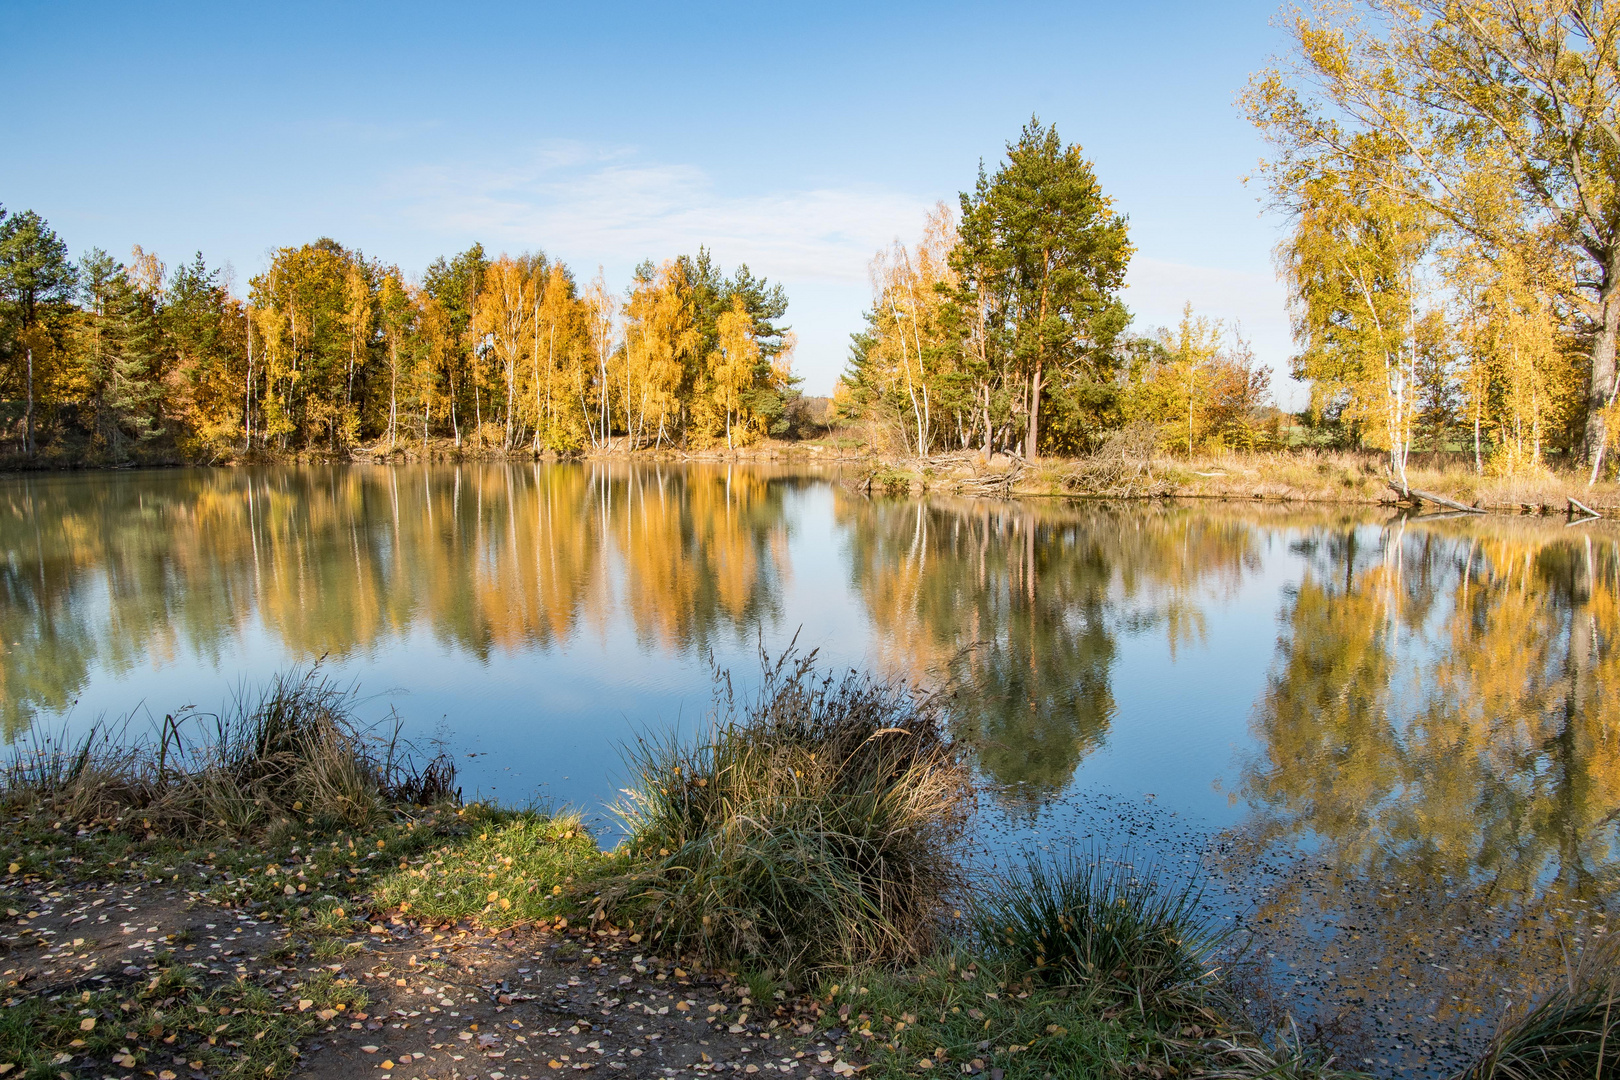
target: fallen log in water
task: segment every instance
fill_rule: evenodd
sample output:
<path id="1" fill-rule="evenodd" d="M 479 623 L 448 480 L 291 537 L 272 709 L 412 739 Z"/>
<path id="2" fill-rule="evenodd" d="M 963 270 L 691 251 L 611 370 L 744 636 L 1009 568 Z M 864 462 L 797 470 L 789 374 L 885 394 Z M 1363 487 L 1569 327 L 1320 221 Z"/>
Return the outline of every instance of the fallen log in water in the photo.
<path id="1" fill-rule="evenodd" d="M 1569 511 L 1571 515 L 1578 509 L 1591 518 L 1601 518 L 1602 514 L 1581 502 L 1573 497 L 1568 497 Z"/>
<path id="2" fill-rule="evenodd" d="M 1391 481 L 1387 486 L 1404 499 L 1416 503 L 1429 502 L 1448 507 L 1460 512 L 1474 514 L 1484 514 L 1485 510 L 1480 507 L 1467 505 L 1452 499 L 1415 488 L 1403 488 Z"/>

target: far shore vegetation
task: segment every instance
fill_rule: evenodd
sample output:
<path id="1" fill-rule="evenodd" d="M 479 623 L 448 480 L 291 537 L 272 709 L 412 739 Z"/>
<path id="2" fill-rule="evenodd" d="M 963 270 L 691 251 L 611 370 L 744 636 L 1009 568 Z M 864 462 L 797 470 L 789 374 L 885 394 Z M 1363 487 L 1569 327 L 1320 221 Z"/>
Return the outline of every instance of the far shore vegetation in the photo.
<path id="1" fill-rule="evenodd" d="M 0 778 L 6 897 L 105 882 L 177 882 L 208 903 L 287 928 L 282 950 L 342 961 L 367 929 L 541 928 L 586 944 L 629 936 L 661 971 L 714 973 L 781 1015 L 816 1018 L 796 1031 L 837 1041 L 843 1076 L 1120 1077 L 1332 1077 L 1361 1075 L 1279 1017 L 1251 1017 L 1231 975 L 1243 943 L 1199 915 L 1196 881 L 1171 877 L 1122 853 L 1090 848 L 1028 861 L 999 876 L 969 875 L 960 838 L 975 795 L 970 770 L 945 730 L 942 699 L 855 673 L 836 678 L 793 652 L 765 663 L 754 694 L 738 694 L 722 671 L 709 726 L 693 741 L 644 743 L 627 751 L 633 777 L 617 846 L 603 850 L 574 813 L 462 803 L 449 756 L 423 755 L 352 718 L 353 694 L 310 670 L 287 675 L 218 716 L 168 715 L 149 738 L 113 737 L 102 728 L 72 742 L 39 738 L 15 751 Z M 0 1067 L 30 1078 L 150 1071 L 172 1057 L 197 1075 L 280 1077 L 296 1069 L 309 1039 L 345 1010 L 364 1020 L 365 988 L 324 968 L 286 1003 L 247 971 L 225 977 L 179 953 L 177 939 L 147 964 L 116 968 L 48 996 L 10 982 L 0 1029 Z M 1514 1014 L 1467 1077 L 1594 1076 L 1620 1065 L 1620 992 L 1610 947 L 1594 943 L 1559 985 Z M 36 915 L 9 907 L 9 921 Z"/>
<path id="2" fill-rule="evenodd" d="M 897 242 L 872 261 L 873 302 L 831 398 L 801 397 L 785 291 L 742 266 L 727 275 L 706 250 L 642 264 L 622 291 L 539 252 L 492 255 L 476 244 L 413 275 L 328 237 L 275 250 L 264 270 L 243 283 L 196 257 L 171 268 L 138 246 L 123 260 L 92 247 L 75 262 L 65 241 L 33 210 L 0 215 L 0 467 L 660 453 L 741 453 L 806 444 L 877 456 L 869 487 L 947 487 L 976 493 L 1185 494 L 1367 500 L 1423 490 L 1464 506 L 1538 510 L 1620 506 L 1614 480 L 1620 326 L 1620 85 L 1615 76 L 1620 12 L 1562 4 L 1511 15 L 1498 4 L 1417 2 L 1402 7 L 1312 4 L 1283 16 L 1291 51 L 1252 79 L 1241 104 L 1272 148 L 1256 178 L 1287 226 L 1276 251 L 1298 346 L 1290 371 L 1310 389 L 1306 408 L 1285 414 L 1240 327 L 1188 307 L 1177 325 L 1153 330 L 1134 321 L 1123 286 L 1134 250 L 1128 224 L 1082 149 L 1034 117 L 958 200 L 931 211 L 914 246 Z"/>

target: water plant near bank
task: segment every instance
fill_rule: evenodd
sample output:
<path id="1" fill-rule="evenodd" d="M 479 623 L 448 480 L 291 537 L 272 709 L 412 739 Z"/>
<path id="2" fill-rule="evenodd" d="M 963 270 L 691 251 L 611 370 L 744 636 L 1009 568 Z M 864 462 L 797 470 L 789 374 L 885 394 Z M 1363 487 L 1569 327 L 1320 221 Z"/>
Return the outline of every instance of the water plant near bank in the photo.
<path id="1" fill-rule="evenodd" d="M 444 753 L 425 757 L 399 741 L 397 725 L 381 732 L 354 721 L 354 690 L 335 683 L 318 666 L 278 676 L 257 695 L 241 694 L 219 713 L 205 714 L 189 709 L 165 716 L 154 734 L 129 738 L 130 721 L 115 725 L 97 723 L 79 738 L 37 733 L 0 769 L 0 797 L 13 808 L 46 810 L 73 821 L 129 823 L 137 817 L 148 834 L 187 835 L 216 832 L 240 835 L 269 825 L 319 821 L 323 826 L 368 827 L 400 805 L 427 805 L 454 797 L 455 766 Z"/>
<path id="2" fill-rule="evenodd" d="M 618 918 L 647 921 L 664 948 L 714 957 L 759 956 L 786 968 L 916 959 L 936 942 L 948 895 L 961 881 L 954 848 L 967 822 L 973 799 L 968 770 L 945 732 L 941 701 L 895 683 L 851 673 L 841 679 L 818 670 L 815 654 L 789 651 L 772 661 L 762 656 L 762 680 L 753 697 L 740 701 L 727 672 L 717 672 L 715 714 L 711 729 L 694 742 L 646 736 L 629 750 L 629 766 L 638 781 L 619 810 L 628 834 L 624 847 L 629 866 L 604 885 L 602 908 Z"/>
<path id="3" fill-rule="evenodd" d="M 1111 1005 L 1126 1004 L 1144 1015 L 1174 1012 L 1220 980 L 1216 960 L 1230 936 L 1212 929 L 1197 911 L 1199 893 L 1192 879 L 1175 882 L 1150 865 L 1138 867 L 1125 855 L 1096 850 L 1084 853 L 1068 852 L 1047 865 L 1032 853 L 1004 876 L 990 881 L 973 903 L 973 923 L 983 952 L 1044 986 L 1084 990 Z"/>

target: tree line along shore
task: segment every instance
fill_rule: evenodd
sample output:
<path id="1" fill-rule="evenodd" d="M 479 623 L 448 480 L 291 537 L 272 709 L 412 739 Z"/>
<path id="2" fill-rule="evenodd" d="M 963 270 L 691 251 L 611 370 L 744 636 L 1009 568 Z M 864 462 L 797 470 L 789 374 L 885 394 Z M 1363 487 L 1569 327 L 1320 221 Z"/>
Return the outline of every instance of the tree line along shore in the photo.
<path id="1" fill-rule="evenodd" d="M 1620 14 L 1572 4 L 1525 12 L 1486 0 L 1454 5 L 1425 0 L 1400 7 L 1314 4 L 1286 15 L 1287 53 L 1251 78 L 1241 105 L 1271 147 L 1256 176 L 1285 227 L 1276 252 L 1298 347 L 1288 369 L 1310 388 L 1309 406 L 1290 416 L 1272 401 L 1271 374 L 1235 327 L 1188 308 L 1174 328 L 1139 328 L 1123 300 L 1133 248 L 1128 224 L 1082 149 L 1034 117 L 957 200 L 930 212 L 916 245 L 895 244 L 872 261 L 873 300 L 832 399 L 832 418 L 863 424 L 877 453 L 930 461 L 941 453 L 1040 459 L 1175 455 L 1187 460 L 1298 449 L 1378 455 L 1384 475 L 1407 493 L 1415 454 L 1460 475 L 1443 495 L 1460 502 L 1460 487 L 1561 490 L 1581 477 L 1592 494 L 1614 471 L 1620 328 L 1620 87 L 1614 73 Z M 823 433 L 798 396 L 785 291 L 742 267 L 727 275 L 706 251 L 641 264 L 620 292 L 539 251 L 492 256 L 477 244 L 414 275 L 330 238 L 275 250 L 267 267 L 244 283 L 197 258 L 172 269 L 138 246 L 122 261 L 94 247 L 77 259 L 37 212 L 0 216 L 0 437 L 6 465 L 277 460 L 368 451 L 421 456 L 739 449 L 770 439 Z"/>

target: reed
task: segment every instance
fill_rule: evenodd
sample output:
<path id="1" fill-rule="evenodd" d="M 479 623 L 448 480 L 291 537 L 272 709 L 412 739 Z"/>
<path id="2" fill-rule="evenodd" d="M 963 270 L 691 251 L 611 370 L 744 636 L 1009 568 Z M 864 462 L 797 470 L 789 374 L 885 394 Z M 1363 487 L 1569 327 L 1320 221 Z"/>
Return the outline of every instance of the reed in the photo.
<path id="1" fill-rule="evenodd" d="M 385 730 L 363 725 L 354 716 L 354 692 L 329 680 L 316 666 L 278 676 L 256 694 L 243 693 L 216 715 L 187 710 L 165 716 L 154 734 L 132 735 L 133 723 L 97 724 L 75 740 L 62 733 L 32 733 L 0 768 L 0 801 L 13 808 L 47 811 L 68 821 L 117 823 L 154 834 L 181 835 L 213 831 L 241 834 L 279 821 L 318 819 L 351 827 L 369 826 L 402 802 L 422 805 L 456 797 L 454 765 L 446 755 L 424 756 L 398 738 L 398 723 Z"/>
<path id="2" fill-rule="evenodd" d="M 740 702 L 726 673 L 717 673 L 714 722 L 707 736 L 689 744 L 674 738 L 643 738 L 628 750 L 628 762 L 638 781 L 617 810 L 627 830 L 626 868 L 604 883 L 600 910 L 619 921 L 642 920 L 664 948 L 724 959 L 751 958 L 789 970 L 917 958 L 937 941 L 946 899 L 961 880 L 955 850 L 973 801 L 968 771 L 945 734 L 939 701 L 897 684 L 851 673 L 839 679 L 816 669 L 815 654 L 801 655 L 790 649 L 773 662 L 762 656 L 762 683 L 753 698 Z"/>
<path id="3" fill-rule="evenodd" d="M 1526 1011 L 1509 1014 L 1478 1061 L 1455 1075 L 1454 1080 L 1569 1080 L 1620 1076 L 1620 955 L 1620 940 L 1609 938 L 1587 948 L 1566 974 L 1566 979 Z"/>

